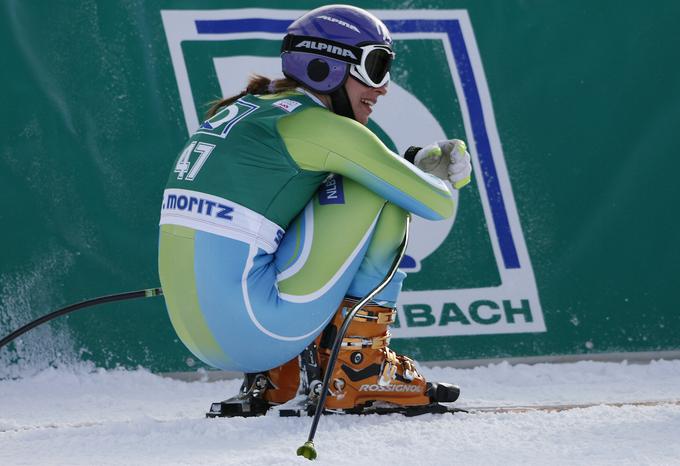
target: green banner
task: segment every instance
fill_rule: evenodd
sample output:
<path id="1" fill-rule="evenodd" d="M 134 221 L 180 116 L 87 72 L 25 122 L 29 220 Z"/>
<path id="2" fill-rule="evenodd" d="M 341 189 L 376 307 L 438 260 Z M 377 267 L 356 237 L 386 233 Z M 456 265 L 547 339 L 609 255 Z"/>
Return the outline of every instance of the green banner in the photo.
<path id="1" fill-rule="evenodd" d="M 388 94 L 375 109 L 369 126 L 395 151 L 454 136 L 468 141 L 475 171 L 473 183 L 459 194 L 456 218 L 438 223 L 416 218 L 404 268 L 409 274 L 399 305 L 393 347 L 422 361 L 666 351 L 680 350 L 680 316 L 673 295 L 680 282 L 680 223 L 676 219 L 674 201 L 680 199 L 680 185 L 668 177 L 678 168 L 676 124 L 680 119 L 680 67 L 676 59 L 680 33 L 673 20 L 680 15 L 680 3 L 662 0 L 649 9 L 622 2 L 496 1 L 486 2 L 360 2 L 385 21 L 392 32 L 397 57 Z M 163 187 L 179 149 L 200 123 L 210 101 L 239 92 L 251 72 L 280 77 L 279 46 L 286 25 L 319 2 L 288 2 L 283 10 L 277 2 L 96 2 L 9 2 L 1 6 L 0 28 L 4 91 L 0 148 L 2 249 L 0 265 L 0 337 L 35 318 L 67 304 L 102 295 L 157 286 L 158 221 Z M 198 364 L 173 333 L 161 297 L 84 310 L 35 330 L 0 351 L 0 366 L 43 365 L 56 361 L 91 360 L 103 367 L 143 365 L 157 371 L 189 370 Z"/>

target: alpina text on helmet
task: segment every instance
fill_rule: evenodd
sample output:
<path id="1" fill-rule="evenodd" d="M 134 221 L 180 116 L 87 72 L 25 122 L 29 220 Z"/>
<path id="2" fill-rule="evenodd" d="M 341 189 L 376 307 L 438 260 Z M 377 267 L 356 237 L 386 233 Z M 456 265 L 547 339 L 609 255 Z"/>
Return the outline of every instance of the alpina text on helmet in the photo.
<path id="1" fill-rule="evenodd" d="M 348 57 L 354 60 L 358 60 L 355 54 L 351 50 L 335 45 L 331 45 L 326 43 L 309 40 L 304 40 L 295 45 L 296 48 L 303 48 L 320 51 L 343 57 Z"/>
<path id="2" fill-rule="evenodd" d="M 333 22 L 350 29 L 358 33 L 360 33 L 359 29 L 355 26 L 351 24 L 341 20 L 325 15 L 321 15 L 317 17 L 320 19 L 323 19 L 327 21 Z"/>

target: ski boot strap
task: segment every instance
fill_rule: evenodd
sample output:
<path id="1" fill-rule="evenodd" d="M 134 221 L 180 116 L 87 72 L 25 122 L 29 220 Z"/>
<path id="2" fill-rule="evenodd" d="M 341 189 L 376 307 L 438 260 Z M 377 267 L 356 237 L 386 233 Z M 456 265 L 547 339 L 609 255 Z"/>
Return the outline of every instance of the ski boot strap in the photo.
<path id="1" fill-rule="evenodd" d="M 356 322 L 365 322 L 383 325 L 388 325 L 393 324 L 396 320 L 396 308 L 383 306 L 373 303 L 369 303 L 358 310 L 353 319 Z M 342 315 L 345 316 L 349 310 L 358 300 L 351 298 L 345 298 L 343 302 Z"/>
<path id="2" fill-rule="evenodd" d="M 389 345 L 391 337 L 389 331 L 384 335 L 370 338 L 362 337 L 346 337 L 342 339 L 341 350 L 352 350 L 358 348 L 363 348 L 380 349 L 385 348 Z"/>
<path id="3" fill-rule="evenodd" d="M 392 370 L 396 373 L 397 368 L 401 366 L 401 374 L 404 379 L 410 382 L 420 375 L 416 368 L 413 360 L 405 356 L 396 354 L 393 350 L 387 348 L 385 349 L 386 355 L 384 366 L 392 366 L 388 369 L 383 369 L 384 373 Z"/>
<path id="4" fill-rule="evenodd" d="M 382 325 L 388 325 L 393 324 L 396 320 L 396 310 L 388 308 L 381 308 L 384 309 L 389 309 L 389 312 L 384 311 L 380 312 L 373 311 L 365 308 L 362 308 L 355 314 L 354 321 L 359 322 L 367 322 L 374 323 Z"/>
<path id="5" fill-rule="evenodd" d="M 401 368 L 401 375 L 405 380 L 411 381 L 420 376 L 412 359 L 402 355 L 398 355 L 388 347 L 390 339 L 389 332 L 384 336 L 370 338 L 350 337 L 344 338 L 342 343 L 341 350 L 355 350 L 358 348 L 378 350 L 382 350 L 384 354 L 384 360 L 380 372 L 379 381 L 379 385 L 389 385 Z"/>

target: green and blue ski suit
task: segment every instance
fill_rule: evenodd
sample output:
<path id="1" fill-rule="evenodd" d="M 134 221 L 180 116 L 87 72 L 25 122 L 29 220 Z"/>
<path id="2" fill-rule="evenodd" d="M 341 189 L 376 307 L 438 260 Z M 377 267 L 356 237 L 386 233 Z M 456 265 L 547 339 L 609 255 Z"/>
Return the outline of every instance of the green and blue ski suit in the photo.
<path id="1" fill-rule="evenodd" d="M 326 327 L 344 296 L 363 297 L 383 280 L 403 238 L 407 211 L 431 220 L 451 217 L 455 204 L 446 183 L 422 172 L 383 145 L 371 131 L 357 122 L 330 112 L 312 95 L 298 91 L 278 94 L 242 97 L 202 124 L 179 155 L 164 192 L 160 221 L 159 272 L 169 316 L 179 337 L 192 353 L 209 365 L 225 370 L 257 372 L 281 365 L 299 354 Z M 375 299 L 388 304 L 395 303 L 405 274 L 399 272 Z"/>

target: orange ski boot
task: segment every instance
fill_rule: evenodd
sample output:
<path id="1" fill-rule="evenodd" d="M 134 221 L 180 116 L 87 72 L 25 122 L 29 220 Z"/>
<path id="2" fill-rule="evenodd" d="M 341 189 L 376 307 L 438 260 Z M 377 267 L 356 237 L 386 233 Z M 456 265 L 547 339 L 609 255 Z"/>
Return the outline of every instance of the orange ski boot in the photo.
<path id="1" fill-rule="evenodd" d="M 296 396 L 300 381 L 300 367 L 298 357 L 296 357 L 283 365 L 267 371 L 268 386 L 264 393 L 263 398 L 272 405 L 282 404 L 290 400 Z"/>
<path id="2" fill-rule="evenodd" d="M 460 390 L 456 385 L 427 382 L 418 372 L 412 360 L 407 357 L 397 354 L 389 348 L 390 334 L 387 327 L 396 320 L 396 309 L 375 304 L 367 304 L 358 311 L 348 329 L 342 343 L 329 385 L 329 391 L 326 401 L 325 409 L 361 413 L 364 408 L 372 407 L 374 412 L 391 412 L 388 407 L 428 407 L 429 412 L 446 412 L 437 402 L 453 402 L 458 398 Z M 345 298 L 331 323 L 324 331 L 321 339 L 319 353 L 322 369 L 326 370 L 333 343 L 347 313 L 359 300 L 351 298 Z M 413 415 L 422 413 L 417 408 L 409 409 Z"/>
<path id="3" fill-rule="evenodd" d="M 264 415 L 273 406 L 285 403 L 296 396 L 300 382 L 300 371 L 299 356 L 280 366 L 261 373 L 246 373 L 238 395 L 223 401 L 212 404 L 210 410 L 205 416 L 209 417 L 248 417 Z"/>

